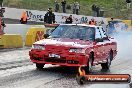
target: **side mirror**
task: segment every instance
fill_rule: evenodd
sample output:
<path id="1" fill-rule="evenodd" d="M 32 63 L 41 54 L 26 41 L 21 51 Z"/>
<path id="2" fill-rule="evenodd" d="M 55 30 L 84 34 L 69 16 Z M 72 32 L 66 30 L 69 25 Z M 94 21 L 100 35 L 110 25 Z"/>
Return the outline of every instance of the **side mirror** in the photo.
<path id="1" fill-rule="evenodd" d="M 51 35 L 48 34 L 44 34 L 44 38 L 46 39 Z"/>
<path id="2" fill-rule="evenodd" d="M 103 39 L 102 38 L 98 38 L 94 40 L 97 42 L 103 42 Z"/>

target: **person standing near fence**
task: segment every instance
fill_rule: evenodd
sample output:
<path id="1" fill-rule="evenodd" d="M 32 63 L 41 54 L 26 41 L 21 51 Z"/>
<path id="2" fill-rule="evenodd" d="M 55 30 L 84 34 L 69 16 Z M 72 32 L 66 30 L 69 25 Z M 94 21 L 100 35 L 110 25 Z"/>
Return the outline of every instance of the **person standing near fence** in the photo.
<path id="1" fill-rule="evenodd" d="M 62 9 L 63 13 L 66 13 L 66 1 L 64 0 L 62 0 L 61 5 L 62 3 Z"/>
<path id="2" fill-rule="evenodd" d="M 2 17 L 1 19 L 1 26 L 3 28 L 1 28 L 4 35 L 4 29 L 6 26 L 4 21 Z"/>
<path id="3" fill-rule="evenodd" d="M 132 0 L 126 0 L 127 4 L 127 9 L 130 9 L 131 1 Z"/>
<path id="4" fill-rule="evenodd" d="M 71 14 L 66 20 L 65 23 L 68 24 L 72 24 L 73 21 L 72 16 Z"/>
<path id="5" fill-rule="evenodd" d="M 23 10 L 20 22 L 22 23 L 20 24 L 27 24 L 27 14 L 25 10 Z"/>
<path id="6" fill-rule="evenodd" d="M 0 35 L 4 34 L 4 27 L 6 27 L 6 26 L 3 19 L 3 12 L 1 7 L 0 11 L 1 9 L 0 14 L 1 12 L 0 19 Z"/>
<path id="7" fill-rule="evenodd" d="M 80 5 L 77 1 L 75 4 L 76 13 L 78 16 L 79 13 Z"/>
<path id="8" fill-rule="evenodd" d="M 3 0 L 0 0 L 0 35 L 5 34 L 4 31 L 4 27 L 6 27 L 5 23 L 3 19 L 4 15 L 2 14 L 5 12 L 5 8 L 1 8 L 3 7 Z"/>
<path id="9" fill-rule="evenodd" d="M 89 20 L 89 25 L 96 25 L 98 23 L 92 18 L 90 22 Z"/>
<path id="10" fill-rule="evenodd" d="M 58 12 L 59 10 L 59 4 L 57 0 L 55 0 L 55 12 Z"/>
<path id="11" fill-rule="evenodd" d="M 73 8 L 73 14 L 77 13 L 76 12 L 76 6 L 74 1 L 72 8 Z"/>
<path id="12" fill-rule="evenodd" d="M 45 14 L 44 19 L 44 23 L 46 23 L 50 24 L 55 23 L 55 16 L 53 12 L 52 13 L 52 8 L 49 8 L 47 13 Z"/>
<path id="13" fill-rule="evenodd" d="M 0 6 L 2 9 L 3 5 L 3 0 L 0 0 Z"/>
<path id="14" fill-rule="evenodd" d="M 96 8 L 97 17 L 101 16 L 100 15 L 100 9 L 101 8 L 97 7 Z"/>
<path id="15" fill-rule="evenodd" d="M 95 17 L 97 17 L 96 6 L 94 3 L 92 6 L 92 15 Z"/>

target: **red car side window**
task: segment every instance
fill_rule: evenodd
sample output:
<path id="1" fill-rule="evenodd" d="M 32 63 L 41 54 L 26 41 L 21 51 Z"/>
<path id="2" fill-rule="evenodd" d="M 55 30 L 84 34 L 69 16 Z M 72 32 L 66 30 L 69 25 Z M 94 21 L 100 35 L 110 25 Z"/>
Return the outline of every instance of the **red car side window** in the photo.
<path id="1" fill-rule="evenodd" d="M 97 27 L 96 30 L 95 39 L 101 39 L 102 37 L 99 29 Z"/>

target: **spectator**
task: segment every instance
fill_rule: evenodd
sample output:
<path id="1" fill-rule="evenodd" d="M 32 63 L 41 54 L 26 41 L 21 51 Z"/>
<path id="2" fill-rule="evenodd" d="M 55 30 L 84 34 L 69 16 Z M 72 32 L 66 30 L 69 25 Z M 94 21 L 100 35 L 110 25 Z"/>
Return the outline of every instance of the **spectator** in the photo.
<path id="1" fill-rule="evenodd" d="M 75 4 L 75 10 L 77 15 L 78 15 L 80 7 L 80 5 L 77 1 Z"/>
<path id="2" fill-rule="evenodd" d="M 44 19 L 44 23 L 46 23 L 50 24 L 55 23 L 55 16 L 53 12 L 52 13 L 52 8 L 49 8 L 47 13 L 45 14 Z"/>
<path id="3" fill-rule="evenodd" d="M 57 0 L 55 0 L 55 12 L 58 12 L 59 10 L 59 4 Z"/>
<path id="4" fill-rule="evenodd" d="M 66 13 L 66 1 L 64 0 L 62 0 L 61 5 L 62 3 L 62 9 L 63 13 Z"/>
<path id="5" fill-rule="evenodd" d="M 5 12 L 5 8 L 0 8 L 0 17 L 4 17 L 3 13 Z"/>
<path id="6" fill-rule="evenodd" d="M 97 7 L 96 8 L 97 17 L 101 16 L 100 15 L 100 9 L 101 8 Z"/>
<path id="7" fill-rule="evenodd" d="M 1 22 L 2 28 L 3 34 L 4 32 L 4 27 L 6 27 L 5 23 L 3 19 L 3 17 L 1 21 L 3 22 Z"/>
<path id="8" fill-rule="evenodd" d="M 89 20 L 89 25 L 96 25 L 96 21 L 93 19 L 92 18 L 90 22 Z"/>
<path id="9" fill-rule="evenodd" d="M 73 6 L 73 14 L 77 13 L 76 12 L 76 6 L 74 1 Z"/>
<path id="10" fill-rule="evenodd" d="M 96 6 L 94 3 L 92 6 L 92 13 L 94 17 L 97 17 Z"/>
<path id="11" fill-rule="evenodd" d="M 20 22 L 22 23 L 20 24 L 27 24 L 27 15 L 25 10 L 23 10 Z"/>
<path id="12" fill-rule="evenodd" d="M 132 0 L 126 0 L 127 4 L 127 9 L 130 9 L 131 1 Z"/>
<path id="13" fill-rule="evenodd" d="M 111 18 L 111 21 L 114 21 L 114 18 Z"/>
<path id="14" fill-rule="evenodd" d="M 72 24 L 73 21 L 72 16 L 71 14 L 66 20 L 65 23 L 68 24 Z"/>
<path id="15" fill-rule="evenodd" d="M 3 0 L 0 0 L 0 5 L 2 9 L 3 6 Z"/>
<path id="16" fill-rule="evenodd" d="M 0 27 L 0 35 L 4 34 L 4 27 L 6 27 L 6 26 L 2 17 L 0 17 L 0 22 L 1 20 Z"/>

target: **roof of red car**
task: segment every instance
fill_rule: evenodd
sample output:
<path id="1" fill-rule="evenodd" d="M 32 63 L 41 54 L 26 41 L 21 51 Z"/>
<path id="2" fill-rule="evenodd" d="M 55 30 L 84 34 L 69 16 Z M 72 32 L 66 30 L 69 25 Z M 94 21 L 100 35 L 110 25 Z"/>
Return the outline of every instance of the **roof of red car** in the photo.
<path id="1" fill-rule="evenodd" d="M 62 25 L 74 25 L 83 26 L 94 27 L 101 27 L 99 26 L 93 25 L 81 24 L 59 24 Z"/>

